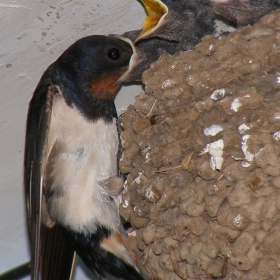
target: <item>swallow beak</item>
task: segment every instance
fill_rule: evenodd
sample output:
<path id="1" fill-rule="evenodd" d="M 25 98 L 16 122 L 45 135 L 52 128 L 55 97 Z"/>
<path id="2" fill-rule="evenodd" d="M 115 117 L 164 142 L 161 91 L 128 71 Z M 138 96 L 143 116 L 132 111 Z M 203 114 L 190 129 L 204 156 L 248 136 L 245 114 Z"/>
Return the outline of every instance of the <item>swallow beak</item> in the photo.
<path id="1" fill-rule="evenodd" d="M 137 52 L 137 50 L 133 42 L 129 39 L 120 35 L 116 35 L 115 34 L 111 35 L 108 35 L 117 38 L 128 43 L 131 47 L 133 51 L 133 55 L 131 57 L 128 68 L 127 69 L 117 81 L 115 84 L 116 85 L 121 84 L 119 83 L 125 82 L 128 76 L 132 69 L 136 68 L 135 67 L 139 62 L 139 55 Z"/>
<path id="2" fill-rule="evenodd" d="M 136 39 L 134 43 L 138 42 L 141 39 L 145 38 L 149 35 L 156 29 L 163 24 L 165 18 L 168 13 L 168 7 L 163 3 L 159 0 L 141 0 L 146 10 L 148 17 L 144 20 L 143 24 L 143 28 L 142 30 Z"/>

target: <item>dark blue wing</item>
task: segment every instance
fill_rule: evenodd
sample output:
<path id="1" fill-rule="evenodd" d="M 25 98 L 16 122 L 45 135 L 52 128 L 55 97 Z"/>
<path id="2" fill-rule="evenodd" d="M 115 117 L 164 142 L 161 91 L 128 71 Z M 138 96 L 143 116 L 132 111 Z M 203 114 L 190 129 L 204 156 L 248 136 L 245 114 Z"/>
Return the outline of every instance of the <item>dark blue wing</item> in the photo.
<path id="1" fill-rule="evenodd" d="M 67 280 L 71 279 L 72 270 L 74 261 L 74 250 L 60 229 L 56 225 L 50 229 L 44 226 L 41 221 L 42 201 L 43 190 L 42 183 L 42 173 L 41 168 L 43 157 L 45 144 L 48 137 L 49 127 L 51 117 L 53 97 L 56 95 L 56 89 L 51 80 L 47 79 L 40 82 L 37 87 L 30 102 L 27 120 L 25 146 L 24 169 L 24 182 L 26 202 L 28 230 L 29 234 L 31 253 L 31 279 L 38 280 L 40 275 L 40 280 Z"/>

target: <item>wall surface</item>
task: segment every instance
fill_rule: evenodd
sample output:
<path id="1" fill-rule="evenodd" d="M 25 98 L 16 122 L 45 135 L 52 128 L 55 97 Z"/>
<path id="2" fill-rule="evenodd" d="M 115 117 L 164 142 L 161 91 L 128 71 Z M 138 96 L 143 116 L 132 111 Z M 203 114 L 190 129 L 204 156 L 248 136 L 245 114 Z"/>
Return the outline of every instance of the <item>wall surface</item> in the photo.
<path id="1" fill-rule="evenodd" d="M 77 39 L 87 35 L 98 34 L 122 33 L 129 30 L 140 29 L 145 15 L 144 9 L 137 0 L 78 0 L 74 1 L 68 0 L 61 1 L 57 0 L 0 0 L 0 16 L 1 20 L 0 43 L 1 91 L 0 114 L 0 175 L 0 273 L 12 268 L 29 260 L 25 220 L 24 200 L 22 178 L 23 164 L 23 152 L 26 115 L 29 101 L 43 71 L 72 43 Z M 119 113 L 123 111 L 129 103 L 133 103 L 135 94 L 141 92 L 141 86 L 123 87 L 117 98 L 116 102 Z M 88 279 L 79 272 L 75 279 Z"/>

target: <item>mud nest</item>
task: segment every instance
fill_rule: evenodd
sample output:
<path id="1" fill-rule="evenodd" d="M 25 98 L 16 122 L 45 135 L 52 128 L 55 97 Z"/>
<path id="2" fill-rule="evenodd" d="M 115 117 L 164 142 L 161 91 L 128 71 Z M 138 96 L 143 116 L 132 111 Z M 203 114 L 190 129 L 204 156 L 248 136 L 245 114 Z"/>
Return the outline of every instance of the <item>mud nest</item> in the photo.
<path id="1" fill-rule="evenodd" d="M 138 260 L 145 268 L 151 277 L 157 279 L 280 279 L 280 10 L 266 16 L 253 26 L 240 28 L 226 37 L 216 38 L 207 35 L 198 46 L 192 51 L 182 53 L 176 57 L 164 55 L 142 76 L 146 91 L 138 96 L 134 105 L 129 106 L 123 118 L 123 131 L 121 135 L 124 151 L 120 164 L 121 171 L 128 174 L 120 210 L 121 215 L 131 223 L 135 230 L 129 234 L 129 243 L 138 256 Z"/>

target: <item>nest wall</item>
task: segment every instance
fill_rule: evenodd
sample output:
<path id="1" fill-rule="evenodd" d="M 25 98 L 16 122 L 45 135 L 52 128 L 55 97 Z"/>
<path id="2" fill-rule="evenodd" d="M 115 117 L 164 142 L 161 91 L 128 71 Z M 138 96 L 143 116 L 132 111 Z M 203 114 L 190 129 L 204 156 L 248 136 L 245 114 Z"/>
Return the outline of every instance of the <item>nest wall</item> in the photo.
<path id="1" fill-rule="evenodd" d="M 129 106 L 123 117 L 121 138 L 124 150 L 120 163 L 121 172 L 128 174 L 120 210 L 121 215 L 136 229 L 129 234 L 129 243 L 139 257 L 138 261 L 154 279 L 280 279 L 280 10 L 266 16 L 253 26 L 242 27 L 227 36 L 216 38 L 207 35 L 194 50 L 182 53 L 175 57 L 164 55 L 144 73 L 145 92 L 137 96 L 135 104 Z"/>

